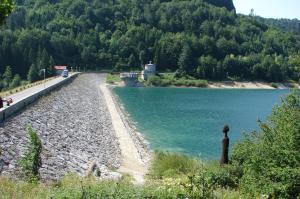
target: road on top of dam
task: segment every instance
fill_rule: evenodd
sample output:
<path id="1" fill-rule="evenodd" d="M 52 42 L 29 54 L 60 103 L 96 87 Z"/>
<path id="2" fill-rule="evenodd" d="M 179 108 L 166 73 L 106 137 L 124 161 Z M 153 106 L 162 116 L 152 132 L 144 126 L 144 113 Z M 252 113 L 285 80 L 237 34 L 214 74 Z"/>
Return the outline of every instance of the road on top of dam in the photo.
<path id="1" fill-rule="evenodd" d="M 0 165 L 0 174 L 4 176 L 14 177 L 18 177 L 20 170 L 18 162 L 26 151 L 28 143 L 26 129 L 29 124 L 36 130 L 42 142 L 41 167 L 39 170 L 40 178 L 46 180 L 57 180 L 68 173 L 75 173 L 83 176 L 88 168 L 90 163 L 95 161 L 111 168 L 119 168 L 121 164 L 121 153 L 118 141 L 115 134 L 105 100 L 99 86 L 105 82 L 105 74 L 82 74 L 70 83 L 58 89 L 43 97 L 22 111 L 1 124 L 0 129 L 0 145 L 2 152 L 0 159 L 2 165 Z"/>

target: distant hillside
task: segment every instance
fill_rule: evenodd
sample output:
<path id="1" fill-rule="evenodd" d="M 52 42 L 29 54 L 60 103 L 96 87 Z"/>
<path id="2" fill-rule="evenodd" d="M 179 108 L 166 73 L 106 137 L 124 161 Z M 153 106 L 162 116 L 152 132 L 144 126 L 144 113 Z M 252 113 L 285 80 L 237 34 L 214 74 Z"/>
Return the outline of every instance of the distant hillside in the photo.
<path id="1" fill-rule="evenodd" d="M 116 71 L 125 70 L 140 70 L 142 65 L 151 60 L 155 62 L 159 71 L 176 71 L 179 76 L 192 76 L 196 78 L 218 80 L 229 78 L 240 79 L 260 79 L 270 81 L 283 81 L 289 79 L 299 81 L 300 37 L 292 33 L 287 33 L 271 27 L 250 17 L 236 15 L 232 0 L 164 0 L 50 0 L 18 0 L 16 8 L 0 31 L 0 73 L 3 73 L 5 66 L 11 66 L 14 74 L 18 73 L 25 79 L 31 66 L 32 71 L 47 67 L 50 74 L 52 64 L 66 65 L 90 69 L 108 68 Z"/>
<path id="2" fill-rule="evenodd" d="M 257 17 L 257 20 L 261 22 L 269 25 L 275 27 L 279 28 L 284 31 L 288 31 L 293 32 L 299 34 L 300 34 L 300 20 L 296 19 L 277 19 L 267 18 Z"/>
<path id="3" fill-rule="evenodd" d="M 213 5 L 220 7 L 224 7 L 228 9 L 229 11 L 234 10 L 235 10 L 235 8 L 232 0 L 205 0 L 203 1 Z"/>

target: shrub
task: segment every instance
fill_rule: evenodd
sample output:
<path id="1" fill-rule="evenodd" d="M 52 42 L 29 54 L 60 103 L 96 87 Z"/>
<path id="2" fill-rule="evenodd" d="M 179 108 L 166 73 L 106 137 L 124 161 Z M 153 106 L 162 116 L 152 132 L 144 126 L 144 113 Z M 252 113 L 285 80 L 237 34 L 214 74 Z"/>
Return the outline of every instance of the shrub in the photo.
<path id="1" fill-rule="evenodd" d="M 188 183 L 184 184 L 183 185 L 187 191 L 188 193 L 188 198 L 194 198 L 201 199 L 214 198 L 214 194 L 213 192 L 216 187 L 216 185 L 214 181 L 214 173 L 210 172 L 208 169 L 203 166 L 204 167 L 200 170 L 199 170 L 197 174 L 188 176 Z"/>
<path id="2" fill-rule="evenodd" d="M 274 108 L 271 115 L 266 123 L 260 123 L 260 132 L 251 134 L 246 136 L 245 140 L 234 146 L 232 157 L 233 163 L 243 169 L 243 175 L 241 179 L 241 188 L 244 193 L 253 197 L 261 195 L 268 195 L 274 198 L 296 198 L 300 196 L 300 112 L 300 101 L 299 92 L 294 92 L 282 100 L 282 104 Z"/>
<path id="3" fill-rule="evenodd" d="M 109 74 L 108 74 L 106 78 L 106 82 L 110 84 L 114 84 L 120 82 L 121 82 L 120 76 L 119 75 Z"/>
<path id="4" fill-rule="evenodd" d="M 186 82 L 185 83 L 185 79 L 181 79 L 183 78 L 179 79 L 175 79 L 174 84 L 176 86 L 184 86 Z"/>
<path id="5" fill-rule="evenodd" d="M 152 86 L 161 86 L 162 83 L 161 78 L 155 75 L 151 76 L 150 76 L 146 82 L 147 85 Z"/>
<path id="6" fill-rule="evenodd" d="M 168 79 L 162 79 L 161 82 L 161 86 L 163 86 L 163 87 L 172 85 L 172 80 Z"/>
<path id="7" fill-rule="evenodd" d="M 276 88 L 278 88 L 279 85 L 276 83 L 271 83 L 271 87 Z"/>
<path id="8" fill-rule="evenodd" d="M 212 177 L 212 181 L 217 187 L 222 188 L 230 189 L 234 189 L 238 188 L 239 184 L 239 180 L 242 176 L 242 172 L 241 168 L 236 166 L 237 165 L 220 165 L 219 162 L 215 161 L 217 162 L 207 163 L 206 162 L 205 166 L 209 173 L 211 173 Z"/>
<path id="9" fill-rule="evenodd" d="M 34 64 L 33 63 L 30 67 L 29 71 L 27 75 L 27 78 L 30 83 L 34 82 L 38 80 L 39 80 L 39 71 L 36 65 Z"/>
<path id="10" fill-rule="evenodd" d="M 150 177 L 156 179 L 160 179 L 164 177 L 173 177 L 177 175 L 187 174 L 192 172 L 196 170 L 198 166 L 199 165 L 197 160 L 189 158 L 188 156 L 176 154 L 168 152 L 160 152 L 156 151 L 155 154 L 154 159 L 151 166 L 150 173 Z"/>
<path id="11" fill-rule="evenodd" d="M 197 80 L 195 84 L 196 87 L 202 87 L 203 88 L 208 86 L 208 82 L 205 80 Z"/>
<path id="12" fill-rule="evenodd" d="M 36 132 L 36 131 L 33 130 L 31 126 L 28 126 L 27 131 L 29 142 L 27 147 L 27 151 L 24 155 L 19 162 L 19 166 L 21 167 L 23 174 L 27 181 L 32 182 L 36 182 L 38 179 L 38 172 L 40 165 L 40 154 L 42 149 L 42 145 L 40 140 Z"/>
<path id="13" fill-rule="evenodd" d="M 179 78 L 174 74 L 170 73 L 167 73 L 163 74 L 157 74 L 159 75 L 149 77 L 149 78 L 146 83 L 146 85 L 151 86 L 169 86 L 173 85 L 177 86 L 194 87 L 206 87 L 208 86 L 208 82 L 206 80 L 202 80 L 196 79 L 192 77 L 188 76 L 183 76 Z"/>
<path id="14" fill-rule="evenodd" d="M 11 82 L 9 87 L 12 88 L 13 88 L 17 87 L 21 85 L 21 78 L 18 74 L 16 75 L 15 75 L 12 81 L 13 82 Z"/>
<path id="15" fill-rule="evenodd" d="M 123 178 L 118 181 L 100 181 L 91 176 L 87 178 L 83 178 L 72 174 L 67 175 L 61 180 L 53 184 L 45 184 L 24 182 L 7 180 L 0 177 L 0 192 L 4 192 L 4 198 L 12 198 L 17 195 L 20 198 L 177 198 L 206 199 L 215 198 L 221 196 L 217 198 L 239 198 L 238 192 L 221 188 L 223 187 L 235 187 L 235 184 L 232 186 L 232 182 L 236 183 L 236 178 L 233 178 L 235 172 L 234 168 L 230 166 L 222 167 L 217 162 L 209 163 L 203 163 L 198 160 L 192 159 L 187 156 L 164 152 L 156 152 L 150 173 L 150 177 L 143 186 L 136 186 L 131 183 L 129 178 Z"/>

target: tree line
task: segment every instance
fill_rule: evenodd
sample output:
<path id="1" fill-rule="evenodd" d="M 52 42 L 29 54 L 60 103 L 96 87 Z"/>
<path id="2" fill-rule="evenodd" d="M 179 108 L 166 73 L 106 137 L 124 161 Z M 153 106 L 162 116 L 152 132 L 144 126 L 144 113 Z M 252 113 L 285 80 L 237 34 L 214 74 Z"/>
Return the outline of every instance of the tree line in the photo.
<path id="1" fill-rule="evenodd" d="M 265 23 L 276 28 L 278 28 L 285 31 L 292 32 L 298 34 L 300 34 L 300 20 L 296 19 L 280 19 L 264 18 L 256 16 L 257 20 L 263 23 Z"/>
<path id="2" fill-rule="evenodd" d="M 7 18 L 6 23 L 0 30 L 0 73 L 4 74 L 6 66 L 10 66 L 13 74 L 19 74 L 22 79 L 27 79 L 29 71 L 35 73 L 42 68 L 47 68 L 47 76 L 54 72 L 52 66 L 56 64 L 60 65 L 77 66 L 90 70 L 109 69 L 116 71 L 140 70 L 142 65 L 151 60 L 157 64 L 157 69 L 161 72 L 176 72 L 177 76 L 191 76 L 195 78 L 215 80 L 233 79 L 262 80 L 273 82 L 291 80 L 299 81 L 300 55 L 300 36 L 291 32 L 287 32 L 271 27 L 251 16 L 236 15 L 232 0 L 193 0 L 189 1 L 165 0 L 105 0 L 101 1 L 91 0 L 87 1 L 81 0 L 17 0 L 14 12 Z"/>

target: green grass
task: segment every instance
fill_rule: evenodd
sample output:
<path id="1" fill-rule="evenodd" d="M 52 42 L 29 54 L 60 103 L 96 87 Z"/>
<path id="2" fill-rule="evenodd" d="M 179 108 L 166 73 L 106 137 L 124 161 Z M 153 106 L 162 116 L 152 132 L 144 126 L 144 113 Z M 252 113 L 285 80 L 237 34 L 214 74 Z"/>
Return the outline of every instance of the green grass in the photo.
<path id="1" fill-rule="evenodd" d="M 116 84 L 122 81 L 121 80 L 121 79 L 119 75 L 117 74 L 108 74 L 106 78 L 106 82 L 110 84 Z"/>
<path id="2" fill-rule="evenodd" d="M 113 181 L 101 182 L 93 178 L 84 178 L 77 176 L 73 174 L 69 174 L 60 181 L 56 183 L 44 184 L 33 184 L 25 182 L 20 181 L 16 182 L 15 181 L 3 178 L 0 178 L 0 191 L 2 194 L 1 198 L 20 198 L 24 199 L 47 198 L 53 198 L 57 199 L 64 198 L 71 198 L 69 199 L 78 198 L 133 198 L 141 192 L 140 188 L 134 186 L 127 181 L 111 182 Z"/>
<path id="3" fill-rule="evenodd" d="M 218 169 L 223 169 L 216 163 L 205 163 L 187 156 L 169 153 L 155 152 L 154 159 L 149 174 L 144 185 L 135 185 L 131 183 L 130 179 L 127 175 L 122 179 L 118 181 L 99 181 L 92 177 L 83 178 L 73 174 L 69 174 L 63 178 L 59 182 L 43 184 L 44 183 L 30 183 L 22 181 L 17 181 L 0 177 L 0 188 L 1 198 L 20 198 L 29 199 L 52 198 L 58 199 L 97 198 L 167 198 L 240 198 L 239 192 L 232 188 L 228 187 L 223 187 L 210 184 L 211 177 L 211 173 L 217 173 Z"/>
<path id="4" fill-rule="evenodd" d="M 208 86 L 208 82 L 205 80 L 196 79 L 191 77 L 187 77 L 177 78 L 175 77 L 174 73 L 163 73 L 156 76 L 152 76 L 146 81 L 146 85 L 149 86 L 160 86 L 164 87 L 169 86 L 188 87 L 206 87 Z"/>
<path id="5" fill-rule="evenodd" d="M 153 179 L 161 179 L 165 177 L 177 177 L 179 176 L 188 174 L 193 172 L 198 169 L 199 165 L 200 165 L 198 160 L 194 159 L 191 158 L 185 155 L 181 155 L 167 152 L 158 152 L 158 150 L 155 154 L 155 157 L 150 170 L 149 177 Z"/>
<path id="6" fill-rule="evenodd" d="M 271 83 L 271 87 L 276 88 L 280 87 L 279 86 L 279 84 L 277 83 L 273 83 L 275 82 Z"/>

